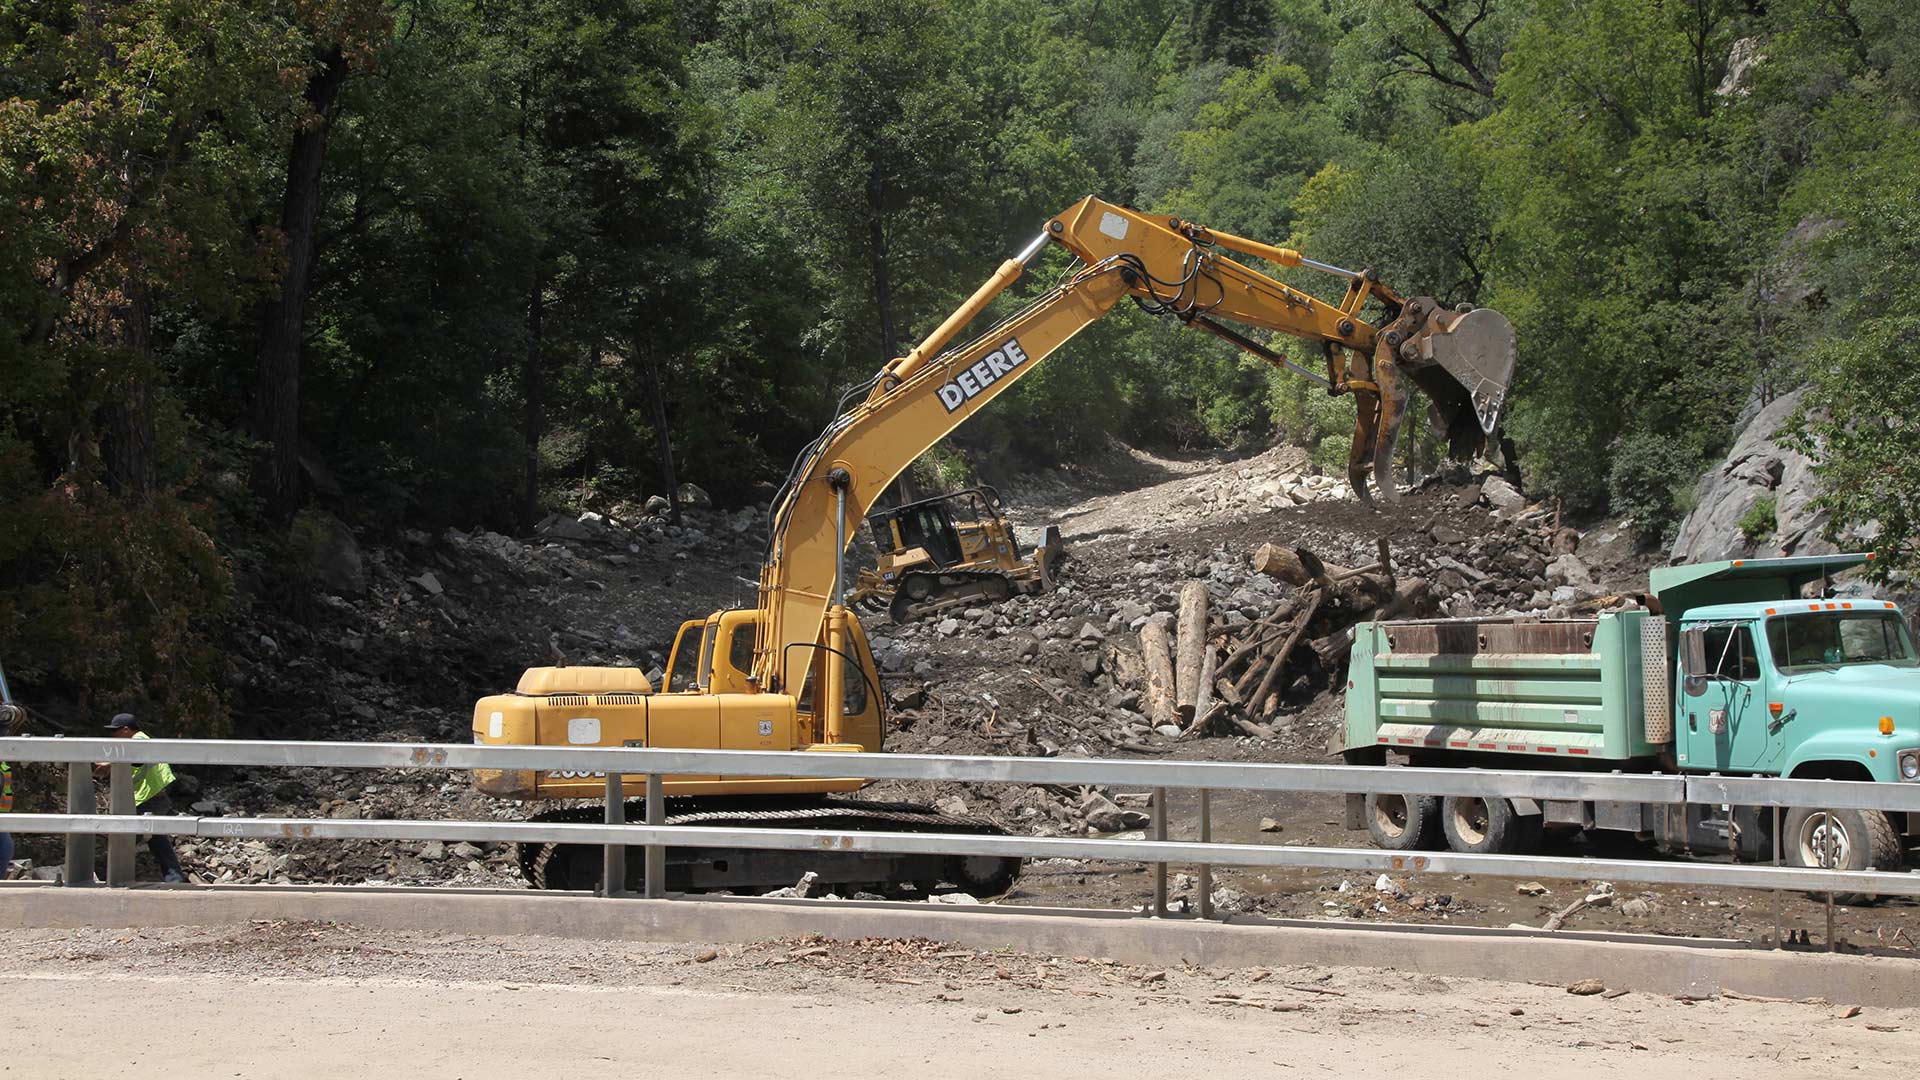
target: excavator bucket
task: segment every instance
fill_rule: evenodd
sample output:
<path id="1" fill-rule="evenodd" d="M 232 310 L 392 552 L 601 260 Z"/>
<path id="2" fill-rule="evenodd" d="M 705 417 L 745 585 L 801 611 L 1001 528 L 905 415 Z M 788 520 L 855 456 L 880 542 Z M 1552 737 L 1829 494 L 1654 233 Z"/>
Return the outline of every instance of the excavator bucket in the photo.
<path id="1" fill-rule="evenodd" d="M 1424 357 L 1440 367 L 1467 391 L 1473 412 L 1483 432 L 1491 436 L 1499 422 L 1515 364 L 1515 335 L 1510 321 L 1497 311 L 1481 308 L 1461 314 L 1443 329 L 1422 339 Z"/>

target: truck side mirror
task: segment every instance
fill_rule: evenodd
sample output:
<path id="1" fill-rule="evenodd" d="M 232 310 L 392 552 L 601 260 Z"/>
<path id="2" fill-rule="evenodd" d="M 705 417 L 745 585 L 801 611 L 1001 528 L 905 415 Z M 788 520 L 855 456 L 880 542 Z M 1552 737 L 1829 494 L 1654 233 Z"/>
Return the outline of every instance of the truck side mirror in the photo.
<path id="1" fill-rule="evenodd" d="M 1688 696 L 1699 696 L 1704 693 L 1707 677 L 1704 673 L 1707 667 L 1705 655 L 1704 630 L 1699 627 L 1683 630 L 1680 649 L 1683 675 L 1683 692 Z"/>

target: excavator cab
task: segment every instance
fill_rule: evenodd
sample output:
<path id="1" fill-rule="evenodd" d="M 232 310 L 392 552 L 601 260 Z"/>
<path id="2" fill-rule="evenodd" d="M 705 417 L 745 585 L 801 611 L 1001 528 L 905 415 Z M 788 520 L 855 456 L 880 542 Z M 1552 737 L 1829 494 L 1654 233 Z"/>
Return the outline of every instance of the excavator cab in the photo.
<path id="1" fill-rule="evenodd" d="M 1023 558 L 1014 530 L 1002 513 L 1003 502 L 994 488 L 982 486 L 874 511 L 866 518 L 879 554 L 877 567 L 860 571 L 850 602 L 868 611 L 888 610 L 896 623 L 905 623 L 940 610 L 970 604 L 998 602 L 1011 596 L 1042 593 L 1051 587 L 1052 574 L 1064 552 L 1057 526 L 1048 525 L 1039 544 Z"/>

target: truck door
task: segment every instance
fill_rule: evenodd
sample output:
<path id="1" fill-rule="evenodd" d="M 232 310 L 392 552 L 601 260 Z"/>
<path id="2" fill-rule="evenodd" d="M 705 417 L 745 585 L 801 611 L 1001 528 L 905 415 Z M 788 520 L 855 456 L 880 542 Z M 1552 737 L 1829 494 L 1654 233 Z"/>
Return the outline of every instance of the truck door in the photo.
<path id="1" fill-rule="evenodd" d="M 1692 770 L 1761 771 L 1778 755 L 1778 742 L 1768 730 L 1765 677 L 1750 624 L 1744 622 L 1700 623 L 1683 631 L 1683 677 L 1679 713 L 1680 764 Z"/>

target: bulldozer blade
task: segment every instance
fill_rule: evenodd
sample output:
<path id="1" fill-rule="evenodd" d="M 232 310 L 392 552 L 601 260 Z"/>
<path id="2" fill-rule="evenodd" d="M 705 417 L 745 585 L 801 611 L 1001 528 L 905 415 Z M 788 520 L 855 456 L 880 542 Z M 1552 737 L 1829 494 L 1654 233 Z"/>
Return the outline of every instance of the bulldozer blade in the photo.
<path id="1" fill-rule="evenodd" d="M 1476 417 L 1483 432 L 1492 435 L 1500 420 L 1516 357 L 1514 331 L 1508 319 L 1497 311 L 1481 308 L 1462 314 L 1443 331 L 1425 338 L 1427 357 L 1444 370 L 1468 392 Z"/>

